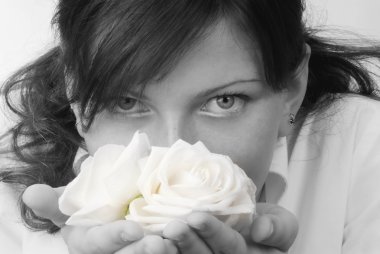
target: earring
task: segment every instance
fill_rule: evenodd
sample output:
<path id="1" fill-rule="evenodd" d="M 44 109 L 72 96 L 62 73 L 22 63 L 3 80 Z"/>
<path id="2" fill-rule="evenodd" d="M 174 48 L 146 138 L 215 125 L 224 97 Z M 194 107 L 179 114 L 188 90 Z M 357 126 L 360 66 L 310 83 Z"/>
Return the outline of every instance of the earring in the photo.
<path id="1" fill-rule="evenodd" d="M 294 125 L 295 121 L 295 115 L 291 113 L 289 115 L 289 123 L 290 125 Z"/>

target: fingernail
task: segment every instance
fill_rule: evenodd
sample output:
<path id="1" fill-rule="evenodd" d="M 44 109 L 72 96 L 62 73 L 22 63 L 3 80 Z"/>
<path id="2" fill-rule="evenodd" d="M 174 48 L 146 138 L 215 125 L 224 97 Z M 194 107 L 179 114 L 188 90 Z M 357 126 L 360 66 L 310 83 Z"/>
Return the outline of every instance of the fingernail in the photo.
<path id="1" fill-rule="evenodd" d="M 190 230 L 188 226 L 184 222 L 175 220 L 167 224 L 163 232 L 163 236 L 166 238 L 179 242 L 183 241 L 187 236 L 187 231 Z"/>
<path id="2" fill-rule="evenodd" d="M 268 229 L 266 234 L 265 235 L 263 239 L 263 241 L 269 239 L 272 235 L 274 231 L 273 223 L 270 221 L 270 225 Z"/>
<path id="3" fill-rule="evenodd" d="M 189 225 L 193 228 L 200 231 L 205 231 L 207 227 L 206 223 L 202 217 L 195 214 L 190 216 L 189 216 L 187 220 L 188 225 Z"/>
<path id="4" fill-rule="evenodd" d="M 150 254 L 155 252 L 150 249 L 152 248 L 148 246 L 144 246 L 143 250 L 145 251 L 142 253 L 146 254 Z"/>
<path id="5" fill-rule="evenodd" d="M 132 235 L 127 232 L 123 232 L 120 235 L 120 239 L 121 237 L 122 241 L 127 242 L 133 242 L 138 240 L 141 238 L 137 235 Z"/>
<path id="6" fill-rule="evenodd" d="M 251 234 L 252 239 L 257 243 L 261 243 L 264 241 L 269 239 L 272 235 L 274 231 L 273 223 L 269 217 L 264 215 L 259 218 L 258 218 L 253 221 L 253 225 L 252 229 Z"/>
<path id="7" fill-rule="evenodd" d="M 168 251 L 168 253 L 176 253 L 174 254 L 178 253 L 178 249 L 175 246 L 170 240 L 166 239 L 164 239 L 164 242 Z"/>
<path id="8" fill-rule="evenodd" d="M 266 232 L 264 233 L 263 233 L 261 241 L 264 241 L 270 238 L 272 235 L 274 231 L 273 223 L 272 223 L 271 219 L 265 216 L 264 219 L 265 219 L 265 223 L 267 224 L 266 228 Z"/>
<path id="9" fill-rule="evenodd" d="M 172 240 L 179 242 L 181 242 L 186 239 L 186 232 L 178 232 L 177 234 L 173 235 Z"/>

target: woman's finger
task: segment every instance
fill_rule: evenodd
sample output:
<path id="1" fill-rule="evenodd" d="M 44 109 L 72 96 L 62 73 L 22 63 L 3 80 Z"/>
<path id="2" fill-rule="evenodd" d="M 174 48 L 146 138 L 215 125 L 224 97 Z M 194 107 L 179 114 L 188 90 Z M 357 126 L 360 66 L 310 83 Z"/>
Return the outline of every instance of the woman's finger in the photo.
<path id="1" fill-rule="evenodd" d="M 68 246 L 72 249 L 74 253 L 79 253 L 104 254 L 113 253 L 143 238 L 144 234 L 142 228 L 135 222 L 123 220 L 113 222 L 102 225 L 90 227 L 66 226 L 60 231 Z"/>
<path id="2" fill-rule="evenodd" d="M 169 223 L 165 228 L 163 232 L 164 237 L 174 242 L 181 254 L 209 254 L 213 253 L 212 251 L 200 237 L 187 225 L 184 222 L 176 220 Z"/>
<path id="3" fill-rule="evenodd" d="M 118 251 L 114 252 L 116 254 L 177 254 L 178 252 L 174 245 L 171 244 L 166 240 L 159 236 L 155 235 L 148 235 L 146 236 L 140 240 L 133 243 L 125 247 Z"/>
<path id="4" fill-rule="evenodd" d="M 59 211 L 58 200 L 65 187 L 53 188 L 47 185 L 41 184 L 36 184 L 28 187 L 24 192 L 22 198 L 24 202 L 28 207 L 32 209 L 35 214 L 40 217 L 51 220 L 54 224 L 59 227 L 63 227 L 68 217 Z"/>
<path id="5" fill-rule="evenodd" d="M 164 239 L 164 243 L 165 241 L 166 249 L 169 251 L 166 253 L 174 254 L 178 254 L 179 252 L 179 251 L 173 242 L 174 241 L 172 241 L 168 239 Z"/>
<path id="6" fill-rule="evenodd" d="M 285 209 L 277 205 L 265 203 L 257 203 L 257 214 L 254 218 L 251 229 L 251 237 L 254 242 L 259 244 L 263 244 L 267 246 L 273 247 L 283 251 L 287 251 L 293 243 L 297 235 L 298 231 L 298 223 L 296 217 L 292 213 Z"/>
<path id="7" fill-rule="evenodd" d="M 188 217 L 187 221 L 191 228 L 195 230 L 213 251 L 213 253 L 247 253 L 247 246 L 245 240 L 241 234 L 225 224 L 213 216 L 209 214 L 203 213 L 194 213 Z"/>

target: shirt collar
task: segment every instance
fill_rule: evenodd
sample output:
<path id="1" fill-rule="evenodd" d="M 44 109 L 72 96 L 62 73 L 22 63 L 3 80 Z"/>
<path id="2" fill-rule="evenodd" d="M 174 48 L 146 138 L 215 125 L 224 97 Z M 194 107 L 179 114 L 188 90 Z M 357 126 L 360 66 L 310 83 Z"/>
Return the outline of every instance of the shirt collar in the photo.
<path id="1" fill-rule="evenodd" d="M 276 204 L 280 199 L 285 191 L 287 187 L 288 167 L 288 156 L 287 141 L 286 137 L 282 137 L 278 139 L 278 140 L 275 146 L 273 157 L 267 178 L 265 182 L 265 198 L 266 202 Z"/>

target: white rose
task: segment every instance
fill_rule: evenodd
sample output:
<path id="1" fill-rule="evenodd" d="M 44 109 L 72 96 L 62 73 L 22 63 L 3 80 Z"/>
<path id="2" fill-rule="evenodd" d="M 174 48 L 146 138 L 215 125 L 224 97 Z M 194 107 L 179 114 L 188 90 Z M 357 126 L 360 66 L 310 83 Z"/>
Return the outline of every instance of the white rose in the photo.
<path id="1" fill-rule="evenodd" d="M 243 170 L 233 163 L 229 157 L 209 152 L 201 142 L 191 145 L 179 139 L 171 148 L 152 147 L 150 156 L 141 162 L 142 172 L 138 180 L 137 184 L 142 197 L 133 200 L 129 207 L 129 212 L 125 219 L 135 221 L 141 224 L 146 231 L 159 234 L 168 222 L 172 221 L 174 218 L 183 219 L 191 213 L 196 211 L 207 212 L 212 214 L 230 226 L 239 231 L 246 230 L 245 226 L 250 225 L 255 208 L 255 194 L 256 188 L 252 181 Z"/>
<path id="2" fill-rule="evenodd" d="M 80 173 L 72 182 L 68 184 L 63 194 L 60 198 L 59 203 L 60 210 L 65 214 L 71 216 L 66 223 L 69 225 L 91 225 L 102 224 L 124 218 L 128 208 L 129 203 L 140 194 L 136 184 L 141 172 L 138 165 L 138 160 L 149 155 L 150 150 L 150 146 L 147 135 L 136 131 L 130 143 L 127 147 L 119 145 L 106 145 L 98 149 L 93 156 L 88 157 L 82 164 Z"/>

